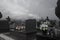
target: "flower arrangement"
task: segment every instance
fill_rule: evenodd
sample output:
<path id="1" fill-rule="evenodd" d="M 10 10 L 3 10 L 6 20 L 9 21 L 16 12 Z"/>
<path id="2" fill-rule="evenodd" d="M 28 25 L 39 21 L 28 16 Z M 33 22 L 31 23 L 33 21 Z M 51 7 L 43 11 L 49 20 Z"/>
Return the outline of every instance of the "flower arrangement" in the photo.
<path id="1" fill-rule="evenodd" d="M 40 30 L 44 30 L 42 31 L 48 30 L 48 26 L 45 21 L 44 23 L 40 25 Z"/>

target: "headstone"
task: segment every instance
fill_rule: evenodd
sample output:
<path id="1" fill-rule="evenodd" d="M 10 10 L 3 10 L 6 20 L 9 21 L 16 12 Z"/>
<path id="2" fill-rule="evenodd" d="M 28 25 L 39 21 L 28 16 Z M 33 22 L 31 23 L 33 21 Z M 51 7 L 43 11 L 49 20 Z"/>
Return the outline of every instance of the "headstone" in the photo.
<path id="1" fill-rule="evenodd" d="M 9 23 L 5 20 L 0 20 L 0 33 L 3 32 L 9 32 Z"/>
<path id="2" fill-rule="evenodd" d="M 26 27 L 25 32 L 26 30 L 26 40 L 34 40 L 36 36 L 35 37 L 36 33 L 36 20 L 34 19 L 28 19 L 27 21 L 26 19 L 25 29 Z"/>
<path id="3" fill-rule="evenodd" d="M 26 28 L 26 32 L 35 32 L 36 28 L 36 20 L 34 19 L 30 19 L 26 20 L 26 25 L 25 23 Z"/>

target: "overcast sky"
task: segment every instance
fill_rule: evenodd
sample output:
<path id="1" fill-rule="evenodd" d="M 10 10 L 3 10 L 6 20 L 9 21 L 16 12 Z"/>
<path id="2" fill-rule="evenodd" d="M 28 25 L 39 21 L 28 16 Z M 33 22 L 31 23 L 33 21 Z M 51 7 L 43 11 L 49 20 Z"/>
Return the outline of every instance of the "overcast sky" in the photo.
<path id="1" fill-rule="evenodd" d="M 58 19 L 55 14 L 55 9 L 57 1 L 58 0 L 0 0 L 0 11 L 2 12 L 3 16 L 3 18 L 7 18 L 5 17 L 9 16 L 14 19 L 20 19 L 33 18 L 37 18 L 38 19 L 42 17 L 46 18 L 47 15 L 50 19 Z"/>

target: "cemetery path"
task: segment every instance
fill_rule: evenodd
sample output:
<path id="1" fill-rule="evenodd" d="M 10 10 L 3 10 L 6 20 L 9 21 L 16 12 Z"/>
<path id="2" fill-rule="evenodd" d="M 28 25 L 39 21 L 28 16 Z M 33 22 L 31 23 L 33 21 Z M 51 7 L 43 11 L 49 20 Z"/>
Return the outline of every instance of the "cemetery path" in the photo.
<path id="1" fill-rule="evenodd" d="M 0 40 L 16 40 L 2 33 L 1 35 L 0 33 Z"/>

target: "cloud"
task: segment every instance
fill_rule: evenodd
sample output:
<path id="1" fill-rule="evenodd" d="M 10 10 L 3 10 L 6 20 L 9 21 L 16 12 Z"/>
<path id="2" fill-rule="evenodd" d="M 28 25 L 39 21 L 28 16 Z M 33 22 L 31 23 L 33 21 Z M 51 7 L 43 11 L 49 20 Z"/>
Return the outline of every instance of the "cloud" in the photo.
<path id="1" fill-rule="evenodd" d="M 57 6 L 56 5 L 57 0 L 0 0 L 0 12 L 1 10 L 4 15 L 9 14 L 7 16 L 9 15 L 11 18 L 20 19 L 22 19 L 32 17 L 30 18 L 34 17 L 32 18 L 37 18 L 46 17 L 48 14 L 49 18 L 51 15 L 53 20 L 53 18 L 57 18 L 55 15 L 55 10 L 53 9 Z M 52 10 L 52 11 L 51 12 L 51 10 Z M 52 16 L 53 15 L 55 16 Z M 4 17 L 5 17 L 6 16 L 4 16 Z"/>

